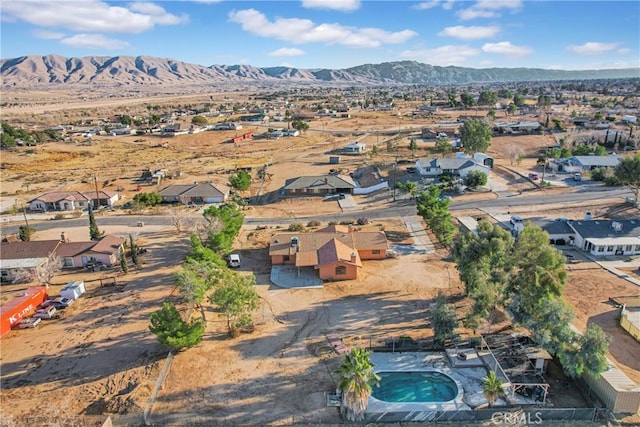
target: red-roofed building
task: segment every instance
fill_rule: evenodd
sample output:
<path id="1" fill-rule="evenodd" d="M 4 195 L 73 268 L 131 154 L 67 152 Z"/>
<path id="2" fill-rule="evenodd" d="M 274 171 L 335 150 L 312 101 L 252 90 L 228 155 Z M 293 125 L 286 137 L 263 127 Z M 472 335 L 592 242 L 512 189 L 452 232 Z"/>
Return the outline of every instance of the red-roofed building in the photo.
<path id="1" fill-rule="evenodd" d="M 373 260 L 386 258 L 388 245 L 386 235 L 382 232 L 361 232 L 349 227 L 337 225 L 327 227 L 312 233 L 281 233 L 272 236 L 269 251 L 272 265 L 294 265 L 299 268 L 306 267 L 312 267 L 317 270 L 321 279 L 326 280 L 344 280 L 357 279 L 361 268 L 363 267 L 362 260 Z"/>

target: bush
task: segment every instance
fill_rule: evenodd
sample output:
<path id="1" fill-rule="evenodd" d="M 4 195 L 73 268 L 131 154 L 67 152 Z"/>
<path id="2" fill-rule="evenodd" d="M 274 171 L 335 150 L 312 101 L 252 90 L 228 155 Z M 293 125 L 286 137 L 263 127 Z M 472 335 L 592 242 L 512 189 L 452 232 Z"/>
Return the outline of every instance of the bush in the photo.
<path id="1" fill-rule="evenodd" d="M 486 184 L 488 180 L 487 174 L 481 171 L 470 171 L 467 175 L 464 180 L 465 185 L 471 188 L 475 188 L 479 186 L 482 186 Z"/>
<path id="2" fill-rule="evenodd" d="M 321 224 L 321 222 L 317 220 L 312 220 L 307 223 L 307 227 L 319 227 Z"/>
<path id="3" fill-rule="evenodd" d="M 300 223 L 293 223 L 289 225 L 288 230 L 288 231 L 293 232 L 300 232 L 304 231 L 304 225 Z"/>
<path id="4" fill-rule="evenodd" d="M 614 175 L 610 175 L 612 176 L 607 176 L 604 180 L 605 185 L 610 186 L 616 186 L 621 185 L 620 179 Z"/>

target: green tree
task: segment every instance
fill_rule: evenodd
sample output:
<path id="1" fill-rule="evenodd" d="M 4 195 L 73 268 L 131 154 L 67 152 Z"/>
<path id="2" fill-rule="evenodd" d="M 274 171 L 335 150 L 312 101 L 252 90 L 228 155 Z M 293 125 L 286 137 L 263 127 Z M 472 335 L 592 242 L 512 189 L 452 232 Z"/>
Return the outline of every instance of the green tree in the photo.
<path id="1" fill-rule="evenodd" d="M 156 335 L 159 341 L 162 346 L 174 351 L 179 351 L 197 344 L 201 341 L 205 328 L 203 320 L 199 320 L 192 322 L 185 322 L 181 317 L 175 306 L 169 302 L 163 302 L 161 310 L 151 313 L 149 330 Z"/>
<path id="2" fill-rule="evenodd" d="M 230 176 L 229 180 L 232 187 L 238 190 L 243 191 L 247 190 L 251 183 L 251 175 L 247 172 L 243 170 L 239 170 L 236 174 Z"/>
<path id="3" fill-rule="evenodd" d="M 33 227 L 24 225 L 26 226 L 19 226 L 18 233 L 18 238 L 22 241 L 30 241 L 36 231 Z"/>
<path id="4" fill-rule="evenodd" d="M 418 149 L 418 145 L 416 140 L 415 138 L 411 138 L 409 142 L 409 149 L 413 152 L 414 152 Z"/>
<path id="5" fill-rule="evenodd" d="M 162 203 L 162 197 L 160 194 L 153 192 L 147 193 L 143 192 L 135 195 L 133 199 L 135 202 L 140 204 L 144 206 L 155 206 Z"/>
<path id="6" fill-rule="evenodd" d="M 336 373 L 339 375 L 338 389 L 342 392 L 342 408 L 346 413 L 346 418 L 351 421 L 359 421 L 363 419 L 366 410 L 367 402 L 372 392 L 372 387 L 379 384 L 380 378 L 374 371 L 374 366 L 370 359 L 371 351 L 356 347 L 346 354 Z"/>
<path id="7" fill-rule="evenodd" d="M 131 258 L 134 265 L 139 266 L 140 262 L 138 252 L 138 248 L 136 244 L 132 234 L 129 234 L 129 243 Z"/>
<path id="8" fill-rule="evenodd" d="M 550 95 L 541 95 L 538 97 L 537 104 L 540 107 L 550 107 L 552 102 L 552 99 Z"/>
<path id="9" fill-rule="evenodd" d="M 468 315 L 467 324 L 475 329 L 480 319 L 486 320 L 491 326 L 494 310 L 507 304 L 507 283 L 514 263 L 512 254 L 515 241 L 509 232 L 500 226 L 484 221 L 478 223 L 477 234 L 472 232 L 462 233 L 457 236 L 452 247 L 452 252 L 461 279 L 465 287 L 465 293 L 474 300 L 471 313 Z"/>
<path id="10" fill-rule="evenodd" d="M 291 126 L 295 129 L 296 129 L 303 133 L 306 132 L 309 128 L 309 124 L 301 120 L 294 120 Z"/>
<path id="11" fill-rule="evenodd" d="M 507 113 L 510 115 L 514 115 L 518 110 L 518 106 L 514 103 L 510 103 L 507 108 Z"/>
<path id="12" fill-rule="evenodd" d="M 482 387 L 483 393 L 489 403 L 489 406 L 493 406 L 493 405 L 500 396 L 504 394 L 503 383 L 496 375 L 494 371 L 490 371 L 488 375 L 482 379 Z"/>
<path id="13" fill-rule="evenodd" d="M 458 320 L 455 310 L 451 305 L 447 304 L 445 295 L 441 292 L 439 292 L 435 300 L 435 306 L 429 311 L 429 320 L 434 333 L 434 342 L 443 348 L 446 342 L 456 337 L 455 329 L 458 325 Z"/>
<path id="14" fill-rule="evenodd" d="M 132 123 L 132 118 L 128 115 L 122 115 L 120 119 L 120 123 L 124 125 L 129 125 L 129 127 Z"/>
<path id="15" fill-rule="evenodd" d="M 453 151 L 453 147 L 449 139 L 450 138 L 437 138 L 435 144 L 435 150 L 440 153 L 442 153 L 443 157 L 447 157 L 445 156 Z"/>
<path id="16" fill-rule="evenodd" d="M 124 274 L 127 274 L 129 270 L 128 267 L 128 262 L 126 256 L 125 251 L 121 251 L 120 254 L 120 265 L 121 269 Z"/>
<path id="17" fill-rule="evenodd" d="M 435 186 L 430 186 L 427 190 L 420 193 L 416 200 L 418 214 L 424 219 L 426 224 L 433 232 L 440 243 L 448 247 L 453 240 L 453 235 L 455 231 L 455 227 L 452 222 L 452 217 L 449 211 L 449 200 L 445 198 L 441 198 L 441 192 L 439 188 Z"/>
<path id="18" fill-rule="evenodd" d="M 259 297 L 255 289 L 255 277 L 232 273 L 221 283 L 216 288 L 213 294 L 210 298 L 210 302 L 218 306 L 226 316 L 229 335 L 233 337 L 237 336 L 242 328 L 252 328 L 253 324 L 250 313 L 258 307 Z"/>
<path id="19" fill-rule="evenodd" d="M 208 123 L 208 121 L 205 117 L 198 115 L 195 116 L 191 118 L 191 124 L 196 125 L 203 125 Z"/>
<path id="20" fill-rule="evenodd" d="M 3 148 L 11 148 L 16 147 L 17 143 L 16 142 L 15 137 L 5 132 L 3 132 L 0 136 L 0 146 Z"/>
<path id="21" fill-rule="evenodd" d="M 498 101 L 498 95 L 496 92 L 492 91 L 481 91 L 479 95 L 478 104 L 481 105 L 495 105 Z"/>
<path id="22" fill-rule="evenodd" d="M 476 102 L 475 103 L 475 98 L 467 92 L 463 92 L 461 95 L 461 101 L 464 107 L 467 108 L 474 106 Z"/>
<path id="23" fill-rule="evenodd" d="M 477 152 L 485 153 L 491 142 L 491 130 L 489 125 L 485 120 L 479 119 L 472 119 L 466 121 L 460 128 L 460 139 L 465 152 L 469 154 L 473 154 Z"/>
<path id="24" fill-rule="evenodd" d="M 636 203 L 640 203 L 640 152 L 633 157 L 628 157 L 622 158 L 614 170 L 614 174 L 619 180 L 623 184 L 631 188 L 634 193 Z"/>
<path id="25" fill-rule="evenodd" d="M 208 235 L 207 240 L 208 246 L 219 253 L 227 253 L 231 250 L 233 241 L 237 236 L 242 226 L 244 217 L 239 208 L 235 203 L 227 203 L 218 207 L 212 205 L 203 212 L 203 216 L 207 222 Z"/>
<path id="26" fill-rule="evenodd" d="M 469 187 L 474 188 L 485 185 L 487 184 L 488 180 L 487 174 L 481 171 L 477 170 L 472 170 L 465 176 L 464 180 L 464 184 Z"/>
<path id="27" fill-rule="evenodd" d="M 89 230 L 90 236 L 90 240 L 100 240 L 104 236 L 104 232 L 100 231 L 96 222 L 94 214 L 90 203 L 88 207 Z"/>
<path id="28" fill-rule="evenodd" d="M 516 107 L 521 107 L 525 105 L 525 98 L 520 94 L 516 93 L 513 97 L 513 103 L 514 103 Z"/>

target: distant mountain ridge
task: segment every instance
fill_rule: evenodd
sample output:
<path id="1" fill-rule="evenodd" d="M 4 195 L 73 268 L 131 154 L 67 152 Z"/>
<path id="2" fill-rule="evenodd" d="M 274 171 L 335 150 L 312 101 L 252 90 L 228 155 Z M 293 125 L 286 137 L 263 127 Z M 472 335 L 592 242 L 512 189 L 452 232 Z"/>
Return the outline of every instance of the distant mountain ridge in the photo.
<path id="1" fill-rule="evenodd" d="M 205 66 L 164 58 L 145 56 L 93 56 L 69 58 L 57 55 L 36 56 L 32 55 L 0 60 L 0 78 L 3 87 L 27 87 L 57 84 L 104 85 L 182 85 L 195 84 L 250 83 L 275 84 L 281 83 L 316 84 L 357 84 L 370 85 L 393 84 L 457 84 L 466 83 L 603 79 L 640 77 L 640 68 L 572 71 L 525 68 L 498 68 L 480 69 L 451 66 L 445 67 L 429 65 L 412 61 L 390 62 L 378 64 L 367 64 L 345 69 L 300 69 L 286 66 L 261 68 L 248 65 L 217 65 Z"/>

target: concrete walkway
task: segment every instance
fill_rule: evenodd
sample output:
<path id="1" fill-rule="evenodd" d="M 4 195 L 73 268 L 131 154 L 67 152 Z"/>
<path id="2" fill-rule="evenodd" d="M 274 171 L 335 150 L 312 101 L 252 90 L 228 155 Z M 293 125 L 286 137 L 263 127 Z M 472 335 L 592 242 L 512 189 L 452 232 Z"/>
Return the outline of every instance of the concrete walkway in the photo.
<path id="1" fill-rule="evenodd" d="M 426 254 L 435 252 L 435 248 L 428 236 L 421 222 L 422 218 L 418 216 L 410 216 L 404 217 L 402 219 L 414 243 L 410 245 L 395 244 L 390 246 L 390 248 L 400 254 Z"/>

